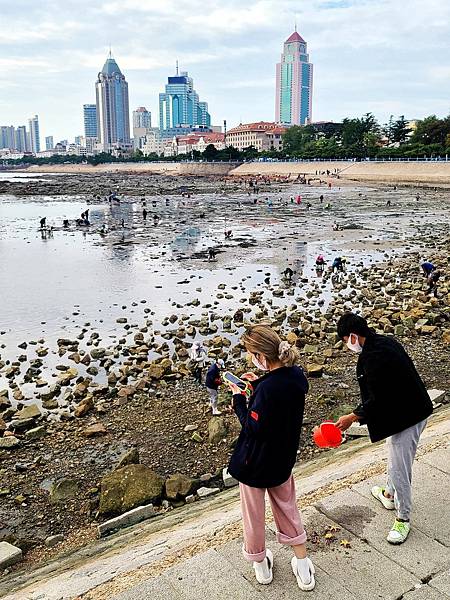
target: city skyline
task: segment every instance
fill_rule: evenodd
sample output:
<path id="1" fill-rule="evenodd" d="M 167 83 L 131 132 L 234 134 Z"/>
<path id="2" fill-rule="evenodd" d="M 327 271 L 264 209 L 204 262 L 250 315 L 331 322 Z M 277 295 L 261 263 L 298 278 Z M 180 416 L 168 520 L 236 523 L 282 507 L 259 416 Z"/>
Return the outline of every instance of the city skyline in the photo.
<path id="1" fill-rule="evenodd" d="M 206 14 L 203 3 L 197 0 L 170 0 L 157 6 L 132 0 L 93 3 L 70 0 L 56 10 L 54 0 L 43 0 L 24 9 L 23 2 L 2 6 L 3 34 L 0 43 L 0 123 L 18 126 L 25 124 L 30 115 L 39 114 L 41 139 L 53 134 L 55 140 L 73 137 L 83 132 L 82 105 L 95 102 L 92 82 L 112 43 L 112 49 L 130 86 L 130 109 L 145 105 L 154 115 L 158 114 L 158 95 L 178 58 L 181 70 L 192 72 L 199 96 L 208 100 L 213 124 L 220 124 L 226 118 L 230 128 L 242 121 L 273 120 L 275 65 L 279 61 L 280 44 L 292 31 L 296 19 L 315 63 L 313 120 L 339 120 L 372 111 L 382 121 L 386 121 L 391 113 L 416 119 L 432 113 L 442 116 L 449 112 L 450 69 L 442 58 L 450 54 L 450 5 L 442 0 L 432 0 L 425 6 L 418 0 L 412 0 L 408 12 L 400 1 L 312 0 L 301 8 L 292 0 L 230 0 L 225 6 L 217 0 L 211 0 Z"/>

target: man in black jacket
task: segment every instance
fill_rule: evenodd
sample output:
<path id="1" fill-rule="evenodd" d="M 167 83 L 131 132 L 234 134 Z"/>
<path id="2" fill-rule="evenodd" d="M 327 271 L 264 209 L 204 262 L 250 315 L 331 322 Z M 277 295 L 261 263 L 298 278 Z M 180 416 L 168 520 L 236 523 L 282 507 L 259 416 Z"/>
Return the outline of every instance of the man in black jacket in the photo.
<path id="1" fill-rule="evenodd" d="M 371 441 L 375 442 L 386 439 L 388 451 L 388 478 L 386 487 L 374 486 L 370 492 L 387 509 L 397 509 L 397 517 L 386 541 L 394 544 L 401 544 L 407 539 L 410 529 L 411 491 L 412 467 L 420 435 L 425 427 L 428 416 L 432 413 L 433 407 L 426 389 L 412 361 L 400 343 L 392 337 L 377 334 L 369 328 L 365 319 L 352 313 L 346 313 L 340 319 L 337 326 L 338 335 L 347 345 L 349 349 L 359 354 L 356 371 L 361 395 L 361 402 L 353 412 L 339 418 L 336 425 L 344 432 L 355 420 L 367 425 Z"/>

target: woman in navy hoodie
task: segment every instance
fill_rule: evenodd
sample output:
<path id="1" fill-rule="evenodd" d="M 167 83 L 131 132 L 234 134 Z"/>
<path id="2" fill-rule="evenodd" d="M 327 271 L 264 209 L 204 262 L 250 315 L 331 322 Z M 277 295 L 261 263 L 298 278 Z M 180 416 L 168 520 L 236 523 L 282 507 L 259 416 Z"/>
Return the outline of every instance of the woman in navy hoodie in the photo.
<path id="1" fill-rule="evenodd" d="M 298 361 L 298 350 L 282 340 L 269 325 L 254 325 L 244 334 L 242 341 L 255 366 L 266 373 L 262 377 L 254 379 L 254 374 L 248 374 L 247 378 L 252 380 L 252 392 L 247 406 L 246 397 L 238 387 L 229 384 L 233 394 L 233 407 L 243 427 L 229 465 L 229 473 L 239 481 L 244 535 L 243 556 L 253 564 L 257 581 L 262 584 L 269 584 L 272 580 L 273 554 L 265 545 L 265 492 L 268 494 L 277 530 L 278 542 L 292 546 L 295 555 L 290 562 L 300 590 L 310 591 L 315 587 L 314 567 L 306 552 L 306 535 L 296 502 L 296 495 L 292 469 L 296 460 L 308 383 L 302 369 L 294 364 Z"/>

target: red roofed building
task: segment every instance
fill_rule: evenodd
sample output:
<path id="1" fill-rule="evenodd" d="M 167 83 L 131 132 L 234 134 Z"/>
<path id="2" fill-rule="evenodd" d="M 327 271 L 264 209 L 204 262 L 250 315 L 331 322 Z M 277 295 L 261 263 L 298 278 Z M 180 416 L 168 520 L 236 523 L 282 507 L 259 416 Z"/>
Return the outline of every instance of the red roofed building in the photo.
<path id="1" fill-rule="evenodd" d="M 248 147 L 252 146 L 259 151 L 265 151 L 274 150 L 278 151 L 282 149 L 282 136 L 286 128 L 278 123 L 261 121 L 256 123 L 242 124 L 232 129 L 227 132 L 226 140 L 227 146 L 232 146 L 239 150 L 243 150 Z"/>

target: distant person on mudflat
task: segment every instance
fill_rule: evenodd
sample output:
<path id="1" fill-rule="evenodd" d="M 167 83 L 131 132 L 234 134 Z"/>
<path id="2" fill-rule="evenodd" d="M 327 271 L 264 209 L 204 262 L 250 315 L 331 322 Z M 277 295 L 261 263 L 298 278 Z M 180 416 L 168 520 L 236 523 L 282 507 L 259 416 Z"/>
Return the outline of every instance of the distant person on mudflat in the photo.
<path id="1" fill-rule="evenodd" d="M 427 261 L 426 261 L 421 264 L 421 267 L 425 276 L 428 278 L 433 270 L 435 270 L 436 267 L 431 262 Z"/>
<path id="2" fill-rule="evenodd" d="M 40 227 L 41 229 L 45 227 L 46 225 L 46 217 L 40 219 Z"/>
<path id="3" fill-rule="evenodd" d="M 192 365 L 192 373 L 194 378 L 197 383 L 202 384 L 202 373 L 206 358 L 207 354 L 205 349 L 199 341 L 198 341 L 193 344 L 190 354 L 190 358 Z"/>
<path id="4" fill-rule="evenodd" d="M 146 220 L 148 213 L 148 212 L 145 207 L 142 212 L 143 218 L 145 220 Z"/>
<path id="5" fill-rule="evenodd" d="M 407 539 L 410 529 L 412 468 L 420 436 L 425 428 L 427 420 L 433 410 L 433 406 L 425 386 L 412 361 L 401 344 L 393 337 L 378 334 L 369 327 L 365 319 L 353 313 L 346 313 L 338 320 L 337 333 L 350 350 L 359 354 L 356 370 L 361 396 L 361 402 L 353 412 L 340 417 L 335 425 L 344 432 L 354 422 L 367 425 L 371 442 L 377 442 L 386 438 L 388 457 L 388 473 L 386 486 L 372 486 L 371 493 L 387 510 L 397 510 L 397 516 L 386 540 L 392 544 L 401 544 Z"/>
<path id="6" fill-rule="evenodd" d="M 221 411 L 218 408 L 218 388 L 222 383 L 221 376 L 221 370 L 223 370 L 225 366 L 223 359 L 216 359 L 211 365 L 208 370 L 206 376 L 205 381 L 205 385 L 209 394 L 210 400 L 210 404 L 212 411 L 212 416 L 217 416 L 221 415 Z"/>
<path id="7" fill-rule="evenodd" d="M 296 501 L 296 491 L 292 470 L 296 461 L 303 418 L 305 398 L 308 388 L 308 382 L 301 368 L 297 367 L 298 351 L 286 341 L 282 341 L 276 332 L 268 325 L 256 325 L 249 328 L 241 339 L 255 367 L 265 373 L 259 379 L 253 372 L 243 376 L 252 382 L 249 398 L 236 384 L 228 384 L 233 394 L 233 407 L 242 427 L 238 440 L 230 460 L 228 471 L 239 483 L 244 537 L 243 552 L 244 558 L 252 564 L 258 584 L 271 584 L 273 577 L 273 552 L 266 548 L 265 533 L 265 496 L 267 491 L 276 526 L 278 542 L 292 547 L 295 556 L 291 559 L 291 567 L 301 590 L 308 591 L 315 587 L 315 569 L 306 552 L 306 535 Z"/>
<path id="8" fill-rule="evenodd" d="M 429 295 L 433 292 L 434 297 L 437 297 L 438 286 L 438 282 L 441 276 L 441 272 L 437 269 L 433 269 L 433 270 L 430 274 L 427 279 L 428 286 L 427 291 L 428 296 Z"/>

